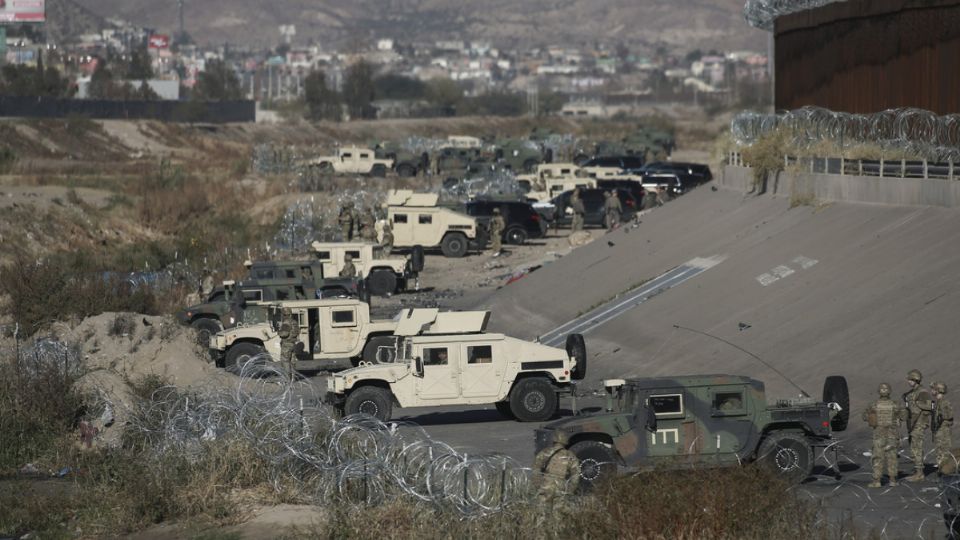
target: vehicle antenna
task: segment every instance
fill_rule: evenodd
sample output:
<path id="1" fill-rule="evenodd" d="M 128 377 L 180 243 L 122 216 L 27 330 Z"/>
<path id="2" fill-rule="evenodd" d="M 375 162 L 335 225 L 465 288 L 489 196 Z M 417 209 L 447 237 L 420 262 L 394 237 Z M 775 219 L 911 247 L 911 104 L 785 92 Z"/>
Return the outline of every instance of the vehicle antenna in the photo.
<path id="1" fill-rule="evenodd" d="M 680 329 L 703 335 L 717 340 L 722 342 L 743 352 L 756 360 L 780 376 L 801 392 L 801 396 L 809 398 L 810 396 L 807 392 L 798 385 L 783 373 L 757 355 L 723 338 L 710 334 L 706 332 L 676 324 L 672 325 L 676 329 Z"/>

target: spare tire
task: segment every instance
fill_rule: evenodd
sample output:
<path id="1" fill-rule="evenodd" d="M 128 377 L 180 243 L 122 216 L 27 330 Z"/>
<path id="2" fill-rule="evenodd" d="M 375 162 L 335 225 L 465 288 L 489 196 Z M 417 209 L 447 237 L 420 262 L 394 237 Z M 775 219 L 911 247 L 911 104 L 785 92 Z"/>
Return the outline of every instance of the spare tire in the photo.
<path id="1" fill-rule="evenodd" d="M 411 264 L 411 270 L 418 273 L 422 271 L 424 267 L 424 263 L 425 259 L 423 246 L 419 245 L 415 245 L 411 250 L 410 258 Z"/>
<path id="2" fill-rule="evenodd" d="M 367 279 L 367 283 L 370 294 L 378 296 L 385 296 L 393 294 L 397 288 L 397 276 L 390 270 L 379 269 L 373 271 Z"/>
<path id="3" fill-rule="evenodd" d="M 571 380 L 581 380 L 585 378 L 587 367 L 587 358 L 584 340 L 582 334 L 569 334 L 566 341 L 566 349 L 568 356 L 572 357 L 576 360 L 576 364 L 571 373 Z"/>
<path id="4" fill-rule="evenodd" d="M 831 422 L 831 429 L 837 432 L 844 431 L 848 425 L 850 413 L 850 405 L 848 385 L 844 376 L 828 376 L 825 380 L 823 390 L 823 402 L 828 403 L 835 402 L 842 408 L 834 417 Z"/>

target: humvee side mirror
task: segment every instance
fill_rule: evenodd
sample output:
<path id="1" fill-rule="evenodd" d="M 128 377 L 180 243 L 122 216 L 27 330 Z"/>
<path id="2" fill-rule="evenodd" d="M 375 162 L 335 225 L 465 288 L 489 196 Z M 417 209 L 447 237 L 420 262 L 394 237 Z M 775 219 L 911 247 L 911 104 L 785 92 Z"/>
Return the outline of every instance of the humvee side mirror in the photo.
<path id="1" fill-rule="evenodd" d="M 652 433 L 656 433 L 657 429 L 657 420 L 655 412 L 652 407 L 645 407 L 647 415 L 646 416 L 645 429 Z"/>
<path id="2" fill-rule="evenodd" d="M 419 356 L 414 359 L 414 376 L 419 377 L 423 377 L 424 373 L 424 368 L 423 359 Z"/>

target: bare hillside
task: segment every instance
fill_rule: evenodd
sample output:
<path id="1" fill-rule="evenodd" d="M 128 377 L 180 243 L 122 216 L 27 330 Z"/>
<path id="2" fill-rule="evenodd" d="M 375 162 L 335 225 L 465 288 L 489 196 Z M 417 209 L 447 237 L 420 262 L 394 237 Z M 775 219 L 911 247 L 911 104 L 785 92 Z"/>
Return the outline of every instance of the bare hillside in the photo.
<path id="1" fill-rule="evenodd" d="M 324 45 L 352 45 L 380 37 L 391 37 L 403 40 L 474 39 L 490 40 L 499 45 L 520 44 L 544 44 L 594 42 L 649 44 L 661 42 L 684 47 L 764 48 L 764 33 L 752 29 L 742 21 L 742 0 L 677 0 L 673 2 L 622 0 L 493 0 L 470 3 L 448 0 L 359 0 L 352 2 L 289 0 L 262 2 L 250 0 L 205 0 L 201 2 L 187 2 L 186 30 L 200 42 L 215 44 L 226 42 L 270 46 L 279 42 L 278 24 L 296 24 L 299 41 L 315 40 Z M 177 22 L 176 2 L 154 2 L 146 0 L 76 0 L 82 5 L 103 16 L 119 16 L 135 23 L 167 30 L 175 30 Z"/>

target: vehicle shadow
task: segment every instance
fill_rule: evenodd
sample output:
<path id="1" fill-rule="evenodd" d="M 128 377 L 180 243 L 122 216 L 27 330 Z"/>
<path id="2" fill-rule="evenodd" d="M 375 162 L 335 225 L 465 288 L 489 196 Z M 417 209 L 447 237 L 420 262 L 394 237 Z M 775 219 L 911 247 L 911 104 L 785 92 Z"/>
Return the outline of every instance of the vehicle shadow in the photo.
<path id="1" fill-rule="evenodd" d="M 448 411 L 419 414 L 415 412 L 402 416 L 395 416 L 394 419 L 400 421 L 411 422 L 421 426 L 437 426 L 455 424 L 466 424 L 496 422 L 519 422 L 515 420 L 506 418 L 494 409 L 476 409 L 463 411 Z M 573 411 L 566 409 L 562 409 L 550 421 L 573 416 Z M 535 422 L 529 422 L 530 427 L 539 425 Z"/>

